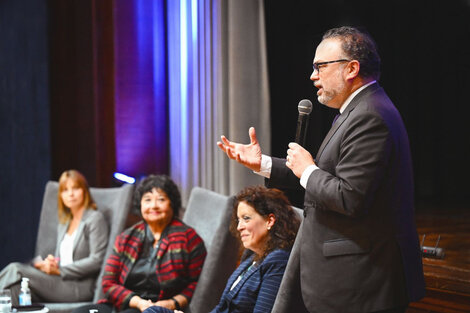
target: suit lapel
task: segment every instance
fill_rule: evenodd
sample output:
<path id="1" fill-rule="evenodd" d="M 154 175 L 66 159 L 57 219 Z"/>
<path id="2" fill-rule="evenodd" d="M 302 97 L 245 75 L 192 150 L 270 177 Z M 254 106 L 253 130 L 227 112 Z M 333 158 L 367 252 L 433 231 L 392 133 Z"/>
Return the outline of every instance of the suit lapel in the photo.
<path id="1" fill-rule="evenodd" d="M 77 250 L 76 248 L 82 236 L 84 229 L 85 222 L 90 214 L 91 214 L 91 211 L 89 209 L 85 209 L 85 210 L 83 213 L 82 217 L 78 226 L 76 230 L 76 232 L 73 244 L 74 257 L 75 257 L 75 253 Z"/>
<path id="2" fill-rule="evenodd" d="M 363 90 L 353 98 L 351 102 L 347 107 L 345 111 L 340 115 L 336 121 L 332 126 L 327 134 L 320 147 L 317 153 L 316 160 L 319 160 L 323 151 L 333 136 L 340 127 L 349 116 L 349 115 L 354 109 L 361 100 L 372 92 L 379 88 L 378 83 L 374 83 Z"/>
<path id="3" fill-rule="evenodd" d="M 57 238 L 57 242 L 56 247 L 55 256 L 59 256 L 60 252 L 60 245 L 64 237 L 70 223 L 71 222 L 68 222 L 64 224 L 60 223 L 58 225 Z"/>
<path id="4" fill-rule="evenodd" d="M 234 298 L 237 295 L 241 288 L 250 277 L 251 276 L 258 270 L 258 265 L 255 265 L 250 268 L 244 273 L 242 277 L 235 287 L 231 290 L 230 289 L 231 286 L 241 273 L 251 265 L 253 261 L 254 260 L 250 257 L 242 263 L 243 265 L 238 268 L 234 276 L 234 279 L 230 282 L 227 297 L 230 300 Z"/>
<path id="5" fill-rule="evenodd" d="M 324 149 L 331 139 L 333 135 L 334 135 L 341 125 L 346 119 L 346 112 L 343 112 L 332 126 L 323 141 L 317 153 L 316 160 L 319 160 Z"/>

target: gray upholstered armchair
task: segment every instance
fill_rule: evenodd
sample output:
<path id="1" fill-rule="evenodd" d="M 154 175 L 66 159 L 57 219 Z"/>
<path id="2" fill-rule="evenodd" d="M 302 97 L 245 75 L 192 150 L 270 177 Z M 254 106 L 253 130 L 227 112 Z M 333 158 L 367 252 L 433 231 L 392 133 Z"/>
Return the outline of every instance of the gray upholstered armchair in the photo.
<path id="1" fill-rule="evenodd" d="M 300 251 L 301 233 L 299 231 L 296 237 L 283 278 L 277 294 L 275 302 L 273 306 L 272 312 L 303 312 L 307 310 L 301 306 L 297 308 L 289 307 L 285 306 L 290 303 L 295 303 L 296 295 L 300 295 L 300 287 L 299 283 L 300 271 L 298 264 L 300 264 Z M 296 211 L 303 224 L 304 215 L 303 217 L 303 210 L 295 207 L 292 208 Z"/>
<path id="2" fill-rule="evenodd" d="M 134 185 L 125 185 L 120 187 L 110 188 L 97 188 L 91 187 L 90 192 L 96 203 L 99 211 L 103 213 L 110 225 L 110 231 L 107 249 L 103 265 L 112 250 L 115 237 L 124 229 L 126 220 L 131 206 Z M 57 213 L 57 204 L 58 182 L 53 181 L 49 181 L 46 185 L 42 206 L 36 245 L 36 251 L 35 255 L 47 256 L 49 254 L 54 254 L 56 242 L 58 218 Z M 103 297 L 101 282 L 104 266 L 103 266 L 97 279 L 96 284 L 94 299 L 89 302 L 57 303 L 45 303 L 51 313 L 63 313 L 68 312 L 75 308 L 85 304 L 94 302 Z"/>
<path id="3" fill-rule="evenodd" d="M 239 241 L 230 235 L 229 228 L 234 197 L 228 197 L 200 187 L 196 187 L 192 190 L 183 219 L 184 222 L 194 228 L 204 241 L 208 253 L 194 294 L 189 306 L 189 311 L 193 313 L 208 312 L 217 305 L 229 277 L 237 265 L 239 254 Z"/>

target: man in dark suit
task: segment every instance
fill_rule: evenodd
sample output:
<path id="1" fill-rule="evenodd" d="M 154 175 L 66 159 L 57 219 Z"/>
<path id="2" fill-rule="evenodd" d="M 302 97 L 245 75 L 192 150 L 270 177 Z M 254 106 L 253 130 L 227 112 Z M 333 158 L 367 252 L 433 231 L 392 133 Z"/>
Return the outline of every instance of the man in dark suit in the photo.
<path id="1" fill-rule="evenodd" d="M 218 145 L 231 158 L 269 179 L 266 185 L 287 190 L 303 189 L 304 220 L 273 310 L 277 312 L 291 312 L 301 310 L 311 312 L 405 312 L 408 302 L 420 299 L 424 294 L 424 283 L 420 250 L 414 219 L 413 181 L 409 143 L 404 125 L 399 113 L 385 92 L 377 83 L 380 73 L 380 60 L 374 40 L 366 33 L 351 27 L 339 27 L 326 32 L 316 51 L 311 78 L 317 88 L 318 102 L 340 111 L 339 115 L 317 152 L 315 160 L 307 150 L 295 143 L 288 144 L 287 159 L 271 158 L 262 154 L 254 128 L 249 129 L 251 143 L 247 145 L 232 142 L 223 136 Z M 301 299 L 295 299 L 295 286 L 300 286 Z"/>

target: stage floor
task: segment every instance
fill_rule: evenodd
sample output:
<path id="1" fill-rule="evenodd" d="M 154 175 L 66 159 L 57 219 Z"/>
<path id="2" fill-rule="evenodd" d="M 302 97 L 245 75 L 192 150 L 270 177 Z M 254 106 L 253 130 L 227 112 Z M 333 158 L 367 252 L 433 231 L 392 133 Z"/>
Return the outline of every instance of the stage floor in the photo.
<path id="1" fill-rule="evenodd" d="M 445 255 L 443 259 L 423 258 L 423 262 L 426 285 L 426 297 L 418 302 L 412 303 L 406 313 L 440 312 L 443 313 L 457 313 L 470 312 L 470 209 L 427 209 L 425 210 L 417 210 L 416 215 L 416 222 L 420 240 L 426 235 L 424 245 L 434 247 L 439 236 L 440 236 L 439 247 L 444 249 Z"/>

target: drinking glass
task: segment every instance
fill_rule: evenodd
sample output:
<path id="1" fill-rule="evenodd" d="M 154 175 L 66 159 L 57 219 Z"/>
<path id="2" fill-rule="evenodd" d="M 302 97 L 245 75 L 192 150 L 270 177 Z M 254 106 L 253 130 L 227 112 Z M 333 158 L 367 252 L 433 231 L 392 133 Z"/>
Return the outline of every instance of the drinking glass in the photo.
<path id="1" fill-rule="evenodd" d="M 10 290 L 0 290 L 0 313 L 10 313 L 11 311 L 11 294 Z"/>

